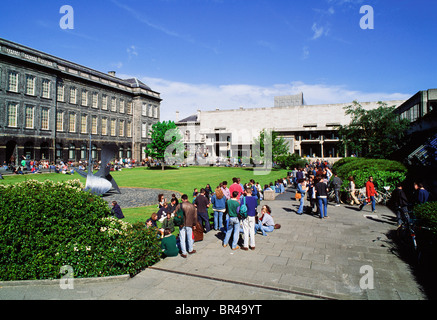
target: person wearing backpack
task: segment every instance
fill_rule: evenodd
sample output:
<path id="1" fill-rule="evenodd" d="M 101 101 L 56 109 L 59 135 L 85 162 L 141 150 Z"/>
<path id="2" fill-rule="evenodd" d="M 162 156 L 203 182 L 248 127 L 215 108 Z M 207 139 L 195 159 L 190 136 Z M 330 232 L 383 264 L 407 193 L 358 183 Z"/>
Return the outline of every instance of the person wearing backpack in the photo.
<path id="1" fill-rule="evenodd" d="M 242 249 L 247 251 L 249 248 L 254 251 L 255 247 L 255 220 L 257 205 L 257 198 L 253 197 L 251 188 L 247 188 L 246 191 L 247 196 L 242 197 L 240 200 L 240 212 L 244 204 L 247 208 L 247 217 L 242 220 L 243 231 L 244 235 L 243 238 L 244 240 Z M 249 238 L 250 240 L 250 246 L 249 243 Z"/>
<path id="2" fill-rule="evenodd" d="M 187 252 L 189 255 L 197 252 L 193 248 L 194 241 L 193 236 L 193 231 L 196 227 L 197 221 L 197 209 L 193 204 L 188 201 L 188 197 L 185 193 L 181 198 L 182 202 L 176 206 L 174 219 L 173 220 L 175 225 L 179 227 L 179 235 L 181 251 L 181 255 L 183 258 L 187 258 Z"/>
<path id="3" fill-rule="evenodd" d="M 227 247 L 232 234 L 233 238 L 232 244 L 231 246 L 232 250 L 236 250 L 240 248 L 237 245 L 239 239 L 240 227 L 240 222 L 238 216 L 237 209 L 239 208 L 240 204 L 237 199 L 239 193 L 238 191 L 234 191 L 231 196 L 230 200 L 226 201 L 227 210 L 229 218 L 228 221 L 228 225 L 223 243 L 223 247 Z"/>

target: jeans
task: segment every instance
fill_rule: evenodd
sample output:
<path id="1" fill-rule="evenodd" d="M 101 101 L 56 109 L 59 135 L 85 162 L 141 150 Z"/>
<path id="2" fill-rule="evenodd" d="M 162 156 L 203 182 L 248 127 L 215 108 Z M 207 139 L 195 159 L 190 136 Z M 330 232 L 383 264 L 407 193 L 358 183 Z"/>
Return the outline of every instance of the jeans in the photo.
<path id="1" fill-rule="evenodd" d="M 210 226 L 208 213 L 199 213 L 198 211 L 198 220 L 201 226 L 202 225 L 203 227 L 203 220 L 205 223 L 205 233 L 208 233 L 210 230 Z"/>
<path id="2" fill-rule="evenodd" d="M 320 217 L 321 218 L 327 217 L 327 209 L 328 199 L 326 198 L 317 197 L 318 201 L 318 205 L 319 209 Z"/>
<path id="3" fill-rule="evenodd" d="M 230 217 L 228 220 L 228 225 L 224 241 L 223 242 L 224 245 L 227 245 L 231 236 L 231 233 L 233 236 L 233 241 L 231 247 L 234 248 L 236 247 L 238 242 L 239 236 L 240 223 L 238 218 L 236 217 Z"/>
<path id="4" fill-rule="evenodd" d="M 214 211 L 214 229 L 217 230 L 223 227 L 223 212 L 218 211 Z"/>
<path id="5" fill-rule="evenodd" d="M 273 232 L 274 228 L 274 226 L 264 226 L 260 223 L 259 223 L 255 225 L 255 233 L 259 230 L 261 230 L 263 235 L 265 236 L 267 235 L 266 232 Z"/>
<path id="6" fill-rule="evenodd" d="M 370 196 L 372 207 L 372 212 L 375 211 L 375 207 L 376 203 L 375 198 L 374 196 Z M 368 204 L 365 200 L 364 203 L 363 207 L 367 205 Z"/>
<path id="7" fill-rule="evenodd" d="M 302 196 L 300 200 L 300 205 L 297 213 L 300 214 L 304 213 L 303 212 L 304 202 L 305 194 L 302 194 Z"/>
<path id="8" fill-rule="evenodd" d="M 340 189 L 334 189 L 335 198 L 336 204 L 340 204 L 340 199 L 339 192 L 340 194 Z"/>
<path id="9" fill-rule="evenodd" d="M 243 246 L 247 248 L 249 243 L 249 237 L 250 239 L 250 245 L 253 249 L 255 246 L 255 217 L 253 216 L 248 216 L 246 219 L 242 220 L 242 221 L 244 236 L 243 235 L 244 242 Z"/>
<path id="10" fill-rule="evenodd" d="M 188 252 L 192 252 L 193 250 L 194 239 L 193 238 L 192 228 L 184 226 L 185 227 L 180 228 L 180 234 L 179 232 L 180 241 L 180 245 L 182 254 L 186 255 L 187 253 L 187 248 L 186 246 L 188 241 Z"/>

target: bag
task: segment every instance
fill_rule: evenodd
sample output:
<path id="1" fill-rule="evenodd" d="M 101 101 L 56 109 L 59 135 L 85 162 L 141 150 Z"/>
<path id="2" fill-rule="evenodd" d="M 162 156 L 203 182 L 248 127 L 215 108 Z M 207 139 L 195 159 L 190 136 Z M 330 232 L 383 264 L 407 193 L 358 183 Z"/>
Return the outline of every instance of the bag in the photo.
<path id="1" fill-rule="evenodd" d="M 173 219 L 174 225 L 179 227 L 183 225 L 184 223 L 184 213 L 182 207 L 182 202 L 181 202 L 179 210 L 177 212 L 176 211 Z"/>
<path id="2" fill-rule="evenodd" d="M 194 242 L 202 241 L 204 236 L 203 227 L 199 222 L 197 222 L 196 227 L 193 231 L 193 238 Z"/>
<path id="3" fill-rule="evenodd" d="M 300 200 L 302 198 L 302 194 L 297 192 L 296 191 L 295 198 L 296 200 Z"/>
<path id="4" fill-rule="evenodd" d="M 243 220 L 247 218 L 247 212 L 248 210 L 246 204 L 245 197 L 243 197 L 243 202 L 237 209 L 237 217 L 241 220 Z"/>
<path id="5" fill-rule="evenodd" d="M 281 225 L 279 224 L 275 224 L 274 229 L 280 229 L 281 227 Z"/>

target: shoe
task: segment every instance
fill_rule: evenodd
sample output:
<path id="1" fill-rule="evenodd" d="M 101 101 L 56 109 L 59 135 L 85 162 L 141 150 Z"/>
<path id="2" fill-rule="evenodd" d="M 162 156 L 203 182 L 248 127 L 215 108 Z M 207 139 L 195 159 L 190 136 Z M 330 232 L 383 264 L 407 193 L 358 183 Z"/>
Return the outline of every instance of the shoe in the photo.
<path id="1" fill-rule="evenodd" d="M 181 254 L 182 259 L 183 258 L 187 258 L 187 255 L 185 254 Z"/>
<path id="2" fill-rule="evenodd" d="M 340 207 L 340 204 L 337 204 L 334 206 L 339 207 Z"/>
<path id="3" fill-rule="evenodd" d="M 190 254 L 190 255 L 196 253 L 196 250 L 193 250 L 190 252 L 187 253 Z"/>
<path id="4" fill-rule="evenodd" d="M 247 247 L 243 247 L 240 249 L 247 251 L 248 251 L 248 248 Z"/>
<path id="5" fill-rule="evenodd" d="M 241 247 L 237 246 L 234 248 L 231 249 L 234 250 L 234 251 L 240 249 L 240 248 Z"/>
<path id="6" fill-rule="evenodd" d="M 223 246 L 225 249 L 228 245 L 227 244 L 223 244 Z"/>
<path id="7" fill-rule="evenodd" d="M 362 210 L 364 206 L 362 203 L 359 208 L 359 211 L 363 211 Z"/>
<path id="8" fill-rule="evenodd" d="M 249 247 L 251 250 L 255 250 L 255 247 L 253 247 L 249 246 Z"/>

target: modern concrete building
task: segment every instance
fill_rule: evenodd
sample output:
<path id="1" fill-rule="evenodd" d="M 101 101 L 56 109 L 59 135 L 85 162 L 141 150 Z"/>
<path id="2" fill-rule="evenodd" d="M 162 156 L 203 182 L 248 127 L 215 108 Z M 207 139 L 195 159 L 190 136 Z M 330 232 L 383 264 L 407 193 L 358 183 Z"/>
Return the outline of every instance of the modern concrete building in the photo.
<path id="1" fill-rule="evenodd" d="M 103 73 L 0 38 L 0 163 L 13 161 L 24 156 L 29 159 L 55 161 L 70 161 L 74 162 L 87 159 L 89 135 L 93 135 L 92 155 L 94 160 L 100 160 L 100 150 L 102 145 L 112 143 L 119 148 L 118 158 L 127 157 L 141 161 L 145 156 L 143 151 L 150 140 L 149 130 L 153 124 L 159 121 L 161 99 L 159 94 L 137 79 L 121 79 L 116 77 L 115 72 Z"/>
<path id="2" fill-rule="evenodd" d="M 274 107 L 264 108 L 205 111 L 198 110 L 197 114 L 177 122 L 185 138 L 184 142 L 192 157 L 196 150 L 196 157 L 207 157 L 209 162 L 214 162 L 219 158 L 223 159 L 230 158 L 248 157 L 252 156 L 252 150 L 254 139 L 258 137 L 261 131 L 265 129 L 278 132 L 288 143 L 290 153 L 298 153 L 301 157 L 324 158 L 338 158 L 343 150 L 339 150 L 339 137 L 337 133 L 339 125 L 346 125 L 350 123 L 350 117 L 345 114 L 344 108 L 353 103 L 326 104 L 322 105 L 304 105 L 303 92 L 293 96 L 275 97 Z M 364 108 L 369 110 L 379 107 L 378 102 L 360 102 Z M 405 101 L 384 101 L 390 106 L 399 106 Z"/>

